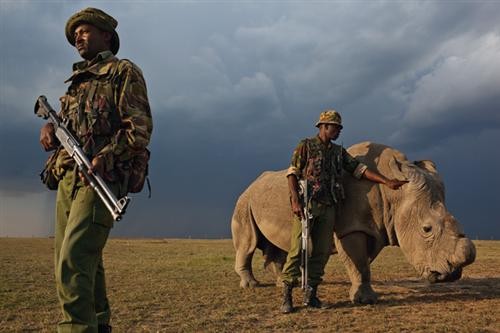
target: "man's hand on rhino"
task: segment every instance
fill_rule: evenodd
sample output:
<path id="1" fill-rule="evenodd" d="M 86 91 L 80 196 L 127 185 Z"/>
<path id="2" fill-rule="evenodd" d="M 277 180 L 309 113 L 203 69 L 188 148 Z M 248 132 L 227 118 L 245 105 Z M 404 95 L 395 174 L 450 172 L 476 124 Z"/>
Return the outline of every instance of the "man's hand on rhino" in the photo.
<path id="1" fill-rule="evenodd" d="M 396 190 L 398 189 L 405 184 L 409 182 L 406 179 L 405 181 L 394 179 L 390 179 L 386 181 L 385 185 L 394 190 Z"/>
<path id="2" fill-rule="evenodd" d="M 374 170 L 367 169 L 363 174 L 363 177 L 373 182 L 383 184 L 388 187 L 394 190 L 398 189 L 403 185 L 409 182 L 395 179 L 389 179 L 384 176 L 378 172 Z"/>

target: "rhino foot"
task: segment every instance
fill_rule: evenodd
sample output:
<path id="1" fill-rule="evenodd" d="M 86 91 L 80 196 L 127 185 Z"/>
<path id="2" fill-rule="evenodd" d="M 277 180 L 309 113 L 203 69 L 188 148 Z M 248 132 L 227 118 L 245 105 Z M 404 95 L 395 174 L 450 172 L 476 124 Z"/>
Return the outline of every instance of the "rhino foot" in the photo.
<path id="1" fill-rule="evenodd" d="M 257 280 L 253 279 L 251 280 L 241 280 L 240 283 L 240 287 L 243 288 L 252 288 L 256 287 L 260 284 Z"/>
<path id="2" fill-rule="evenodd" d="M 358 304 L 373 304 L 377 302 L 378 298 L 378 294 L 374 291 L 369 283 L 365 283 L 358 285 L 353 285 L 350 290 L 350 298 L 353 303 Z"/>
<path id="3" fill-rule="evenodd" d="M 251 274 L 247 273 L 248 274 L 241 274 L 240 277 L 241 275 L 240 287 L 243 288 L 252 288 L 256 287 L 260 284 Z"/>

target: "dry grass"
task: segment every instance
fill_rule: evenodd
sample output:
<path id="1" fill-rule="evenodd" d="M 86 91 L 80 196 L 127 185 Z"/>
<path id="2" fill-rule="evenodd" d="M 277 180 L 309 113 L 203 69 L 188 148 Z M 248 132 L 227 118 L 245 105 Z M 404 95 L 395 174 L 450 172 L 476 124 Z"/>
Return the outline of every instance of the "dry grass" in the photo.
<path id="1" fill-rule="evenodd" d="M 475 241 L 478 253 L 476 262 L 465 269 L 462 280 L 451 284 L 429 285 L 418 280 L 398 248 L 386 248 L 372 266 L 373 287 L 381 296 L 378 304 L 367 306 L 352 306 L 348 300 L 348 278 L 335 256 L 328 264 L 325 283 L 320 286 L 319 296 L 332 307 L 324 310 L 315 310 L 299 307 L 295 313 L 288 315 L 279 314 L 280 290 L 273 285 L 274 278 L 262 269 L 262 260 L 258 252 L 254 260 L 255 275 L 264 285 L 252 290 L 243 290 L 238 287 L 239 279 L 233 270 L 234 251 L 230 240 L 135 240 L 111 239 L 105 249 L 105 265 L 107 269 L 108 291 L 113 311 L 112 322 L 115 332 L 292 332 L 296 331 L 317 332 L 500 332 L 500 241 Z M 53 332 L 60 315 L 55 292 L 52 271 L 52 239 L 19 239 L 1 238 L 0 243 L 0 332 Z M 297 289 L 293 297 L 297 300 L 302 296 Z"/>

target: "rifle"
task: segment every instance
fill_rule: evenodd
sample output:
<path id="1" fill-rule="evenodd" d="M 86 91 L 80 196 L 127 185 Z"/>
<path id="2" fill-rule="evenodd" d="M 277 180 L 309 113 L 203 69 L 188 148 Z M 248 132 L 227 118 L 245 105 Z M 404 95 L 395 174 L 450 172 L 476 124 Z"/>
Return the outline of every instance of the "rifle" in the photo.
<path id="1" fill-rule="evenodd" d="M 301 237 L 301 288 L 305 291 L 308 286 L 308 262 L 310 254 L 309 251 L 309 238 L 311 225 L 312 215 L 309 209 L 309 203 L 310 199 L 308 196 L 308 187 L 307 180 L 301 181 L 301 185 L 303 189 L 303 215 L 304 217 L 301 221 L 302 228 Z"/>
<path id="2" fill-rule="evenodd" d="M 126 208 L 130 201 L 130 197 L 124 196 L 118 200 L 98 173 L 88 173 L 92 165 L 81 148 L 79 143 L 67 127 L 67 122 L 63 122 L 54 109 L 49 104 L 46 97 L 42 95 L 37 100 L 35 104 L 34 111 L 37 116 L 50 121 L 55 126 L 55 135 L 59 140 L 61 144 L 66 151 L 75 161 L 80 171 L 87 180 L 89 184 L 106 206 L 115 221 L 119 221 L 125 213 Z"/>

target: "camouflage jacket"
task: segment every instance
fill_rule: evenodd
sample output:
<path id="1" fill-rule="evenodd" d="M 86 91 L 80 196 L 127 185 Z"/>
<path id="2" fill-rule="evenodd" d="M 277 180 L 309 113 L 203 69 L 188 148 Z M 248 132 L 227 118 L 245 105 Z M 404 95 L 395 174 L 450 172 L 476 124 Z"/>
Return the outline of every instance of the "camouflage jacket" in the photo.
<path id="1" fill-rule="evenodd" d="M 68 127 L 79 140 L 83 150 L 91 160 L 95 156 L 103 156 L 105 163 L 105 179 L 112 181 L 123 180 L 126 175 L 131 159 L 136 152 L 142 152 L 149 142 L 152 130 L 152 118 L 147 95 L 146 85 L 140 69 L 130 61 L 117 59 L 110 51 L 103 51 L 91 62 L 84 61 L 73 64 L 73 75 L 65 82 L 71 82 L 65 95 L 60 98 L 61 104 L 60 116 L 67 123 Z M 63 149 L 64 153 L 58 158 L 56 167 L 61 173 L 74 166 L 74 162 Z"/>
<path id="2" fill-rule="evenodd" d="M 341 180 L 343 170 L 345 170 L 357 178 L 361 177 L 367 167 L 358 161 L 353 157 L 342 147 L 331 142 L 327 144 L 323 143 L 318 136 L 310 138 L 307 138 L 301 141 L 293 152 L 291 164 L 287 172 L 287 177 L 292 174 L 296 176 L 298 180 L 307 179 L 308 187 L 308 191 L 310 198 L 320 203 L 331 205 L 335 204 L 342 200 L 344 195 Z"/>

